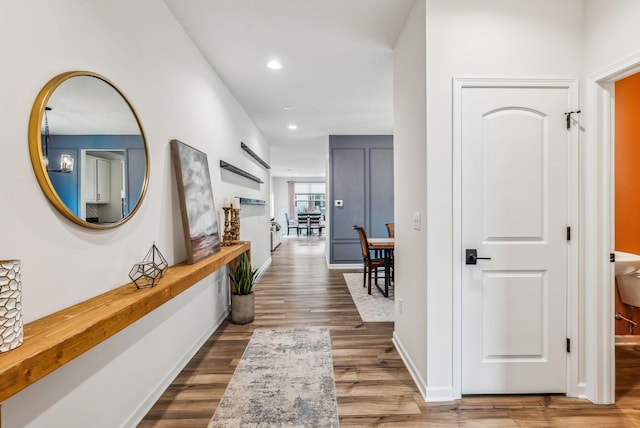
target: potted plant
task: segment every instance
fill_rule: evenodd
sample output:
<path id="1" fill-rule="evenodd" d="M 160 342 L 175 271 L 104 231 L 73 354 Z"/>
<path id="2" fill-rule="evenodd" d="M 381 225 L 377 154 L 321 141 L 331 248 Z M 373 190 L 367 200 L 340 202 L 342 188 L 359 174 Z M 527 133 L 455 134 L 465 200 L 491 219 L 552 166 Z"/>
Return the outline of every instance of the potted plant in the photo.
<path id="1" fill-rule="evenodd" d="M 230 266 L 229 277 L 233 285 L 231 316 L 232 321 L 237 324 L 244 324 L 252 322 L 254 318 L 254 308 L 255 298 L 252 289 L 259 270 L 253 268 L 246 254 L 244 252 L 239 258 L 238 264 L 234 267 Z"/>

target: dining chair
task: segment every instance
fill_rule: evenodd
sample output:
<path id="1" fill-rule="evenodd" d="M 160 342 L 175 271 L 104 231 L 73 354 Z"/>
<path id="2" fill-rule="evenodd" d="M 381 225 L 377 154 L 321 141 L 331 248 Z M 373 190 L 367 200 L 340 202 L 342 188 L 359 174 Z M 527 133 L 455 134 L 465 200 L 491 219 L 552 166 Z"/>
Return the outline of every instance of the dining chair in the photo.
<path id="1" fill-rule="evenodd" d="M 322 234 L 322 230 L 324 227 L 321 220 L 321 215 L 322 214 L 319 213 L 315 214 L 310 214 L 309 217 L 309 229 L 310 233 L 313 233 L 313 229 L 318 230 L 318 235 L 321 236 Z"/>
<path id="2" fill-rule="evenodd" d="M 394 223 L 386 223 L 385 225 L 387 229 L 388 233 L 388 237 L 393 238 L 394 238 Z"/>
<path id="3" fill-rule="evenodd" d="M 297 215 L 297 219 L 299 231 L 302 230 L 306 231 L 306 235 L 308 236 L 310 235 L 309 218 L 309 213 L 298 213 Z"/>
<path id="4" fill-rule="evenodd" d="M 390 258 L 391 262 L 390 271 L 391 280 L 394 281 L 394 252 L 395 251 L 391 250 Z M 394 223 L 386 223 L 385 225 L 387 229 L 389 238 L 394 238 Z"/>
<path id="5" fill-rule="evenodd" d="M 372 274 L 375 275 L 375 284 L 378 280 L 377 269 L 380 268 L 384 269 L 385 265 L 385 260 L 382 258 L 371 257 L 371 250 L 370 250 L 366 234 L 363 228 L 357 225 L 352 226 L 357 232 L 359 236 L 362 252 L 364 269 L 363 282 L 363 287 L 367 287 L 369 295 L 371 291 Z"/>
<path id="6" fill-rule="evenodd" d="M 285 217 L 287 226 L 287 236 L 289 236 L 289 231 L 292 229 L 296 230 L 298 237 L 300 234 L 299 227 L 296 221 L 291 221 L 287 213 L 285 213 Z"/>

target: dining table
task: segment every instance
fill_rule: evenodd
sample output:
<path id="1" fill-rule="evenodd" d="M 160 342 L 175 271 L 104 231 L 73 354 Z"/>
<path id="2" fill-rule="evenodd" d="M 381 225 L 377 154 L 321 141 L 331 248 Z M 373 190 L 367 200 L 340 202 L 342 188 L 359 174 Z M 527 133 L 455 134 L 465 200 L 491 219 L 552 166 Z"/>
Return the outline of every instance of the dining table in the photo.
<path id="1" fill-rule="evenodd" d="M 373 237 L 367 239 L 369 249 L 376 251 L 380 251 L 383 253 L 385 269 L 385 278 L 384 291 L 376 282 L 376 286 L 381 293 L 387 298 L 389 294 L 389 288 L 391 281 L 391 269 L 393 252 L 395 244 L 394 238 L 388 237 L 383 237 L 377 238 Z"/>

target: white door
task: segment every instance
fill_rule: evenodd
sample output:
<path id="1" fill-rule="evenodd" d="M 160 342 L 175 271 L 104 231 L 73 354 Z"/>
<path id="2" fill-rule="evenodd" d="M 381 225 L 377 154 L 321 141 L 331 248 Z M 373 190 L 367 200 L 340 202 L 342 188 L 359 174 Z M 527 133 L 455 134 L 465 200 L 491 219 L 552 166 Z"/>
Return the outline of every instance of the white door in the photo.
<path id="1" fill-rule="evenodd" d="M 96 183 L 97 203 L 102 204 L 108 204 L 110 200 L 111 172 L 111 163 L 108 159 L 96 158 Z"/>
<path id="2" fill-rule="evenodd" d="M 90 203 L 97 203 L 97 189 L 96 185 L 97 163 L 97 158 L 87 155 L 85 158 L 86 160 L 83 166 L 83 186 L 82 190 L 84 197 L 83 202 Z"/>
<path id="3" fill-rule="evenodd" d="M 462 234 L 462 394 L 477 394 L 567 392 L 567 356 L 566 352 L 568 184 L 567 172 L 568 133 L 565 114 L 568 110 L 569 88 L 517 87 L 464 87 L 462 91 L 461 114 L 462 195 L 461 208 Z M 466 249 L 478 251 L 476 263 L 467 265 Z"/>

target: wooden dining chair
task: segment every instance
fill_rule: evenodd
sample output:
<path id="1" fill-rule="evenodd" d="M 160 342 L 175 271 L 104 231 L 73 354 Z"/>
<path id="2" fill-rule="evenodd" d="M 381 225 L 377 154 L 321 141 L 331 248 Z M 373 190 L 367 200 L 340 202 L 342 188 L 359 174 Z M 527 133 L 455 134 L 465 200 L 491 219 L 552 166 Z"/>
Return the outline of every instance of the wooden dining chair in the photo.
<path id="1" fill-rule="evenodd" d="M 385 225 L 387 229 L 388 233 L 388 237 L 393 238 L 394 238 L 394 223 L 386 223 Z"/>
<path id="2" fill-rule="evenodd" d="M 386 223 L 385 225 L 387 229 L 389 238 L 394 238 L 395 231 L 394 230 L 394 223 Z M 390 269 L 391 280 L 394 281 L 394 253 L 392 249 L 390 257 L 391 261 L 391 265 Z"/>
<path id="3" fill-rule="evenodd" d="M 368 291 L 368 294 L 371 294 L 372 286 L 371 288 L 372 275 L 375 275 L 375 284 L 378 280 L 377 269 L 380 268 L 384 269 L 385 265 L 384 258 L 379 258 L 371 257 L 371 249 L 370 251 L 366 233 L 362 227 L 354 225 L 352 229 L 356 230 L 359 236 L 362 252 L 364 269 L 363 282 L 363 287 L 367 287 Z"/>

